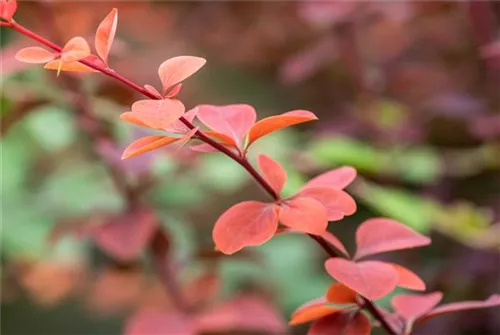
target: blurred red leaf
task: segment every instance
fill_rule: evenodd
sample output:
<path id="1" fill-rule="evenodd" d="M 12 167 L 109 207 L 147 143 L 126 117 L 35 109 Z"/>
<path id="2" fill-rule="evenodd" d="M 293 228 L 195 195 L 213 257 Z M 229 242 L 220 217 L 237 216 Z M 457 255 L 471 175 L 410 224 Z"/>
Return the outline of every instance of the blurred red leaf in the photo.
<path id="1" fill-rule="evenodd" d="M 278 218 L 274 204 L 270 204 L 254 201 L 246 201 L 233 206 L 220 216 L 215 225 L 213 231 L 213 239 L 217 249 L 226 254 L 232 254 L 247 246 L 255 246 L 260 245 L 272 238 L 278 227 Z"/>
<path id="2" fill-rule="evenodd" d="M 136 101 L 132 106 L 132 111 L 133 115 L 127 114 L 127 120 L 132 117 L 148 127 L 161 130 L 172 125 L 172 124 L 184 114 L 185 108 L 183 104 L 178 100 L 164 99 L 162 100 L 144 100 Z"/>
<path id="3" fill-rule="evenodd" d="M 326 211 L 323 205 L 314 199 L 305 197 L 298 197 L 298 198 L 287 200 L 279 204 L 279 213 L 278 211 L 279 221 L 285 226 L 307 233 L 317 235 L 322 235 L 326 230 L 328 223 Z"/>
<path id="4" fill-rule="evenodd" d="M 1 0 L 0 3 L 0 17 L 4 19 L 5 20 L 10 21 L 15 13 L 17 9 L 17 1 L 15 0 Z"/>
<path id="5" fill-rule="evenodd" d="M 404 288 L 413 290 L 424 291 L 426 287 L 425 282 L 416 274 L 410 270 L 400 265 L 393 263 L 388 263 L 397 271 L 399 276 L 399 280 L 397 285 Z"/>
<path id="6" fill-rule="evenodd" d="M 124 333 L 127 335 L 195 335 L 196 333 L 190 320 L 185 316 L 179 313 L 175 313 L 152 309 L 142 309 L 132 316 L 127 322 Z"/>
<path id="7" fill-rule="evenodd" d="M 205 273 L 196 277 L 187 284 L 189 285 L 185 285 L 185 290 L 184 296 L 190 301 L 190 305 L 194 305 L 199 306 L 213 301 L 218 298 L 221 290 L 221 278 L 213 273 Z"/>
<path id="8" fill-rule="evenodd" d="M 329 243 L 347 257 L 350 258 L 350 256 L 348 252 L 343 244 L 335 235 L 328 231 L 325 231 L 321 236 L 323 239 Z"/>
<path id="9" fill-rule="evenodd" d="M 228 332 L 237 330 L 249 332 L 256 331 L 263 331 L 268 333 L 279 334 L 285 333 L 286 329 L 285 323 L 279 311 L 273 306 L 260 298 L 247 296 L 248 297 L 240 297 L 224 303 L 210 310 L 200 313 L 195 320 L 196 330 L 200 332 L 213 333 Z"/>
<path id="10" fill-rule="evenodd" d="M 335 221 L 343 219 L 345 215 L 350 215 L 354 214 L 357 208 L 356 204 L 353 198 L 348 194 L 346 192 L 328 187 L 308 187 L 299 192 L 295 197 L 307 197 L 312 198 L 321 203 L 325 207 L 329 221 Z"/>
<path id="11" fill-rule="evenodd" d="M 66 63 L 71 62 L 78 61 L 85 58 L 90 55 L 90 48 L 86 40 L 82 37 L 77 36 L 69 40 L 64 46 L 61 52 L 61 58 L 62 62 Z"/>
<path id="12" fill-rule="evenodd" d="M 163 136 L 147 136 L 134 141 L 124 150 L 121 158 L 124 159 L 131 158 L 139 155 L 167 145 L 175 142 L 181 140 L 178 138 Z"/>
<path id="13" fill-rule="evenodd" d="M 248 142 L 247 147 L 249 146 L 258 139 L 270 133 L 287 127 L 306 122 L 314 120 L 317 120 L 317 117 L 311 112 L 303 110 L 297 110 L 280 114 L 282 115 L 273 116 L 260 120 L 251 127 L 248 134 Z"/>
<path id="14" fill-rule="evenodd" d="M 242 145 L 242 140 L 256 120 L 256 114 L 255 110 L 252 106 L 245 104 L 235 104 L 231 105 L 222 106 L 208 105 L 202 105 L 198 106 L 198 119 L 209 128 L 219 133 L 221 133 L 233 139 L 237 146 Z"/>
<path id="15" fill-rule="evenodd" d="M 259 168 L 263 175 L 265 180 L 269 183 L 276 194 L 279 195 L 281 192 L 286 182 L 287 178 L 287 173 L 280 164 L 272 159 L 268 155 L 261 154 L 257 158 Z"/>
<path id="16" fill-rule="evenodd" d="M 373 218 L 365 221 L 359 226 L 356 233 L 357 250 L 355 256 L 355 260 L 366 256 L 389 251 L 413 248 L 427 245 L 432 242 L 429 238 L 418 233 L 406 226 L 394 220 L 383 218 Z"/>
<path id="17" fill-rule="evenodd" d="M 107 65 L 109 52 L 111 48 L 116 33 L 118 16 L 117 10 L 115 7 L 103 20 L 99 25 L 96 32 L 95 39 L 95 46 L 97 53 Z"/>
<path id="18" fill-rule="evenodd" d="M 340 283 L 333 283 L 329 288 L 326 294 L 326 298 L 328 302 L 337 304 L 341 304 L 356 303 L 357 293 L 348 287 Z"/>
<path id="19" fill-rule="evenodd" d="M 371 325 L 369 319 L 364 314 L 357 312 L 354 316 L 350 313 L 338 313 L 327 316 L 315 322 L 308 331 L 307 335 L 369 335 L 371 330 Z"/>
<path id="20" fill-rule="evenodd" d="M 36 64 L 41 64 L 46 63 L 54 59 L 55 55 L 51 52 L 39 47 L 28 47 L 22 49 L 16 53 L 15 58 L 22 62 Z"/>
<path id="21" fill-rule="evenodd" d="M 177 56 L 169 59 L 165 61 L 159 66 L 158 73 L 160 79 L 162 83 L 163 91 L 165 93 L 167 89 L 181 82 L 195 73 L 203 67 L 206 62 L 204 58 L 189 56 Z"/>
<path id="22" fill-rule="evenodd" d="M 330 258 L 325 263 L 325 267 L 327 271 L 333 278 L 365 297 L 371 300 L 376 300 L 383 297 L 393 291 L 397 285 L 398 279 L 398 275 L 392 266 L 383 262 L 375 261 L 368 261 L 356 263 L 351 261 L 339 258 Z"/>
<path id="23" fill-rule="evenodd" d="M 423 295 L 409 294 L 398 294 L 391 300 L 391 304 L 395 312 L 406 320 L 410 322 L 424 315 L 437 305 L 441 301 L 442 297 L 442 292 L 434 292 L 427 294 Z"/>
<path id="24" fill-rule="evenodd" d="M 106 252 L 111 256 L 122 261 L 128 261 L 137 258 L 148 243 L 158 225 L 158 221 L 154 213 L 147 209 L 138 209 L 132 212 L 128 212 L 109 219 L 108 222 L 97 227 L 91 233 L 96 243 Z"/>
<path id="25" fill-rule="evenodd" d="M 342 166 L 344 167 L 337 168 L 324 173 L 312 179 L 307 183 L 303 186 L 302 190 L 312 187 L 330 187 L 336 189 L 343 189 L 353 182 L 357 175 L 356 171 L 353 167 L 347 166 Z"/>

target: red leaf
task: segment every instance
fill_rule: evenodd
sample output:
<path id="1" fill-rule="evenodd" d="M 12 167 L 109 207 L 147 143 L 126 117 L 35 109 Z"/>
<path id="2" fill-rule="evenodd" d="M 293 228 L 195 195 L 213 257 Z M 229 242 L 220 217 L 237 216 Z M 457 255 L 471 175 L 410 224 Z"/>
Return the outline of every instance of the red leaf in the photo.
<path id="1" fill-rule="evenodd" d="M 130 318 L 127 322 L 124 333 L 127 335 L 195 335 L 196 333 L 190 320 L 185 316 L 179 313 L 175 313 L 152 309 L 142 309 Z"/>
<path id="2" fill-rule="evenodd" d="M 179 83 L 172 87 L 167 93 L 165 97 L 168 98 L 172 98 L 178 95 L 182 87 L 182 83 Z"/>
<path id="3" fill-rule="evenodd" d="M 156 216 L 149 210 L 142 209 L 129 213 L 125 213 L 112 218 L 106 223 L 99 226 L 91 233 L 96 243 L 111 256 L 119 260 L 128 261 L 137 258 L 147 244 L 157 228 L 158 224 Z"/>
<path id="4" fill-rule="evenodd" d="M 330 258 L 325 263 L 325 267 L 327 271 L 333 278 L 365 297 L 371 300 L 376 300 L 383 297 L 393 291 L 397 285 L 398 279 L 398 275 L 392 266 L 383 262 L 375 261 L 368 261 L 356 263 L 355 262 L 339 258 Z"/>
<path id="5" fill-rule="evenodd" d="M 264 178 L 270 185 L 276 194 L 279 195 L 281 192 L 286 182 L 287 178 L 287 173 L 280 164 L 269 157 L 269 156 L 261 154 L 257 158 L 258 166 L 264 177 Z"/>
<path id="6" fill-rule="evenodd" d="M 326 294 L 326 298 L 328 302 L 338 304 L 343 304 L 356 303 L 357 293 L 341 283 L 333 283 L 329 288 Z"/>
<path id="7" fill-rule="evenodd" d="M 148 152 L 166 145 L 170 144 L 179 140 L 179 138 L 175 138 L 163 136 L 147 136 L 134 141 L 125 149 L 123 153 L 121 158 L 124 159 L 131 158 L 139 155 L 143 153 Z"/>
<path id="8" fill-rule="evenodd" d="M 413 248 L 428 245 L 432 241 L 427 237 L 422 235 L 414 231 L 408 227 L 394 220 L 383 218 L 373 218 L 363 222 L 358 228 L 356 233 L 357 251 L 355 257 L 357 259 L 370 255 L 389 251 Z"/>
<path id="9" fill-rule="evenodd" d="M 341 311 L 343 309 L 335 307 L 328 306 L 326 300 L 322 297 L 312 301 L 305 304 L 301 306 L 293 313 L 289 322 L 289 325 L 293 326 L 301 324 L 310 322 Z"/>
<path id="10" fill-rule="evenodd" d="M 317 120 L 317 117 L 311 112 L 303 110 L 297 110 L 280 114 L 282 115 L 273 116 L 260 120 L 251 127 L 248 134 L 248 142 L 247 147 L 249 146 L 258 139 L 272 132 L 294 125 L 306 122 L 313 120 Z"/>
<path id="11" fill-rule="evenodd" d="M 410 270 L 400 265 L 393 263 L 387 263 L 389 264 L 394 267 L 394 268 L 398 273 L 399 277 L 398 286 L 408 289 L 420 291 L 424 291 L 426 288 L 425 282 L 416 274 Z"/>
<path id="12" fill-rule="evenodd" d="M 38 47 L 28 47 L 20 50 L 15 56 L 16 59 L 22 62 L 28 63 L 39 64 L 47 63 L 55 58 L 54 54 L 42 48 Z"/>
<path id="13" fill-rule="evenodd" d="M 244 104 L 234 104 L 225 106 L 203 105 L 198 106 L 198 119 L 209 128 L 217 132 L 228 136 L 233 139 L 238 146 L 242 145 L 242 141 L 250 128 L 255 122 L 256 118 L 256 114 L 255 110 L 252 106 Z"/>
<path id="14" fill-rule="evenodd" d="M 334 235 L 328 231 L 327 231 L 321 235 L 322 238 L 329 243 L 347 257 L 350 258 L 350 256 L 348 252 L 345 248 L 342 242 Z"/>
<path id="15" fill-rule="evenodd" d="M 143 86 L 148 92 L 154 95 L 158 98 L 161 99 L 162 97 L 161 93 L 154 87 L 151 85 L 147 84 Z"/>
<path id="16" fill-rule="evenodd" d="M 90 55 L 90 48 L 88 44 L 84 38 L 79 36 L 71 39 L 66 43 L 61 52 L 61 60 L 66 63 L 71 62 L 78 61 L 83 59 Z"/>
<path id="17" fill-rule="evenodd" d="M 369 320 L 363 313 L 358 312 L 353 317 L 351 313 L 337 313 L 323 318 L 315 322 L 308 331 L 307 335 L 369 335 L 371 331 L 371 325 Z"/>
<path id="18" fill-rule="evenodd" d="M 97 72 L 97 71 L 77 61 L 71 62 L 65 62 L 61 63 L 61 60 L 53 60 L 44 65 L 44 69 L 61 71 L 72 72 L 80 72 L 84 73 L 91 72 Z"/>
<path id="19" fill-rule="evenodd" d="M 115 7 L 103 20 L 99 25 L 96 32 L 95 39 L 95 46 L 97 53 L 106 64 L 107 64 L 109 52 L 113 43 L 117 27 L 117 23 L 118 17 L 117 10 Z"/>
<path id="20" fill-rule="evenodd" d="M 222 304 L 210 310 L 201 313 L 195 318 L 196 329 L 198 333 L 229 333 L 233 334 L 235 330 L 246 332 L 264 332 L 276 334 L 284 334 L 286 330 L 285 324 L 280 313 L 271 305 L 267 302 L 255 297 L 240 297 Z"/>
<path id="21" fill-rule="evenodd" d="M 160 79 L 162 83 L 163 90 L 165 93 L 167 89 L 181 82 L 195 73 L 203 67 L 206 62 L 204 58 L 189 56 L 177 56 L 169 59 L 165 61 L 159 66 L 158 73 Z"/>
<path id="22" fill-rule="evenodd" d="M 163 100 L 142 100 L 135 102 L 132 106 L 133 117 L 141 123 L 146 125 L 148 127 L 161 130 L 170 126 L 183 115 L 185 109 L 183 104 L 178 100 L 165 99 Z"/>
<path id="23" fill-rule="evenodd" d="M 500 306 L 500 294 L 493 294 L 487 299 L 483 301 L 465 301 L 447 304 L 438 307 L 432 310 L 426 315 L 422 319 L 422 321 L 426 320 L 433 317 L 443 314 L 466 310 L 485 308 L 495 307 L 496 306 Z"/>
<path id="24" fill-rule="evenodd" d="M 329 221 L 335 221 L 343 219 L 347 215 L 353 215 L 357 207 L 353 198 L 348 194 L 346 192 L 328 187 L 309 187 L 299 192 L 296 197 L 307 197 L 312 198 L 321 203 L 325 207 Z"/>
<path id="25" fill-rule="evenodd" d="M 423 295 L 409 294 L 400 294 L 395 296 L 391 301 L 391 305 L 395 312 L 406 320 L 411 324 L 413 321 L 429 312 L 433 308 L 441 301 L 442 297 L 442 292 L 434 292 L 427 294 Z"/>
<path id="26" fill-rule="evenodd" d="M 314 178 L 307 183 L 303 186 L 303 190 L 310 187 L 330 187 L 336 189 L 343 189 L 353 182 L 357 175 L 356 170 L 352 167 L 348 166 L 344 166 L 324 173 Z"/>
<path id="27" fill-rule="evenodd" d="M 10 21 L 15 13 L 17 9 L 17 1 L 15 0 L 1 0 L 0 3 L 0 17 L 7 21 Z"/>
<path id="28" fill-rule="evenodd" d="M 215 225 L 213 231 L 213 239 L 217 249 L 226 254 L 232 254 L 247 246 L 257 246 L 262 244 L 272 238 L 276 231 L 278 226 L 278 219 L 275 207 L 274 205 L 255 201 L 246 201 L 233 206 L 220 216 Z"/>
<path id="29" fill-rule="evenodd" d="M 279 205 L 279 221 L 285 226 L 307 233 L 317 235 L 322 235 L 326 230 L 328 223 L 327 215 L 324 206 L 314 199 L 305 197 L 298 198 L 287 200 Z"/>

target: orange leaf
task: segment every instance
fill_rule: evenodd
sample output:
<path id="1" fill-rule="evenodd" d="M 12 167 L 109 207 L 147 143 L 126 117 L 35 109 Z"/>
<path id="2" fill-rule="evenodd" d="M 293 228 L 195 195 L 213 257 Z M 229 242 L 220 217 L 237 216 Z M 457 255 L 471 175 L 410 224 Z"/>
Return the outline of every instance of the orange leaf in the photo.
<path id="1" fill-rule="evenodd" d="M 160 130 L 170 126 L 184 114 L 185 108 L 183 104 L 178 100 L 165 99 L 161 100 L 153 100 L 149 99 L 147 100 L 142 100 L 135 102 L 132 106 L 132 113 L 134 113 L 134 118 L 151 128 Z"/>
<path id="2" fill-rule="evenodd" d="M 321 203 L 325 207 L 329 221 L 335 221 L 343 219 L 346 216 L 354 214 L 357 208 L 356 204 L 353 198 L 348 194 L 346 192 L 328 187 L 308 187 L 299 192 L 295 197 L 307 197 L 312 198 Z"/>
<path id="3" fill-rule="evenodd" d="M 273 237 L 278 227 L 278 220 L 276 210 L 274 204 L 269 204 L 253 201 L 246 201 L 233 206 L 220 216 L 215 225 L 213 231 L 213 239 L 217 249 L 226 254 L 232 254 L 247 246 L 256 246 L 264 243 Z"/>
<path id="4" fill-rule="evenodd" d="M 355 257 L 357 259 L 370 255 L 383 252 L 413 248 L 428 245 L 432 241 L 427 237 L 422 235 L 414 231 L 408 227 L 394 220 L 383 218 L 373 218 L 365 221 L 357 228 L 356 235 L 357 251 Z"/>
<path id="5" fill-rule="evenodd" d="M 177 56 L 169 59 L 165 61 L 160 65 L 158 70 L 158 74 L 162 83 L 163 88 L 164 92 L 169 88 L 181 82 L 195 73 L 207 62 L 204 58 L 189 56 Z"/>
<path id="6" fill-rule="evenodd" d="M 261 154 L 257 158 L 259 168 L 263 174 L 264 178 L 270 185 L 276 194 L 279 195 L 281 192 L 286 182 L 287 178 L 287 174 L 281 165 L 266 155 Z"/>
<path id="7" fill-rule="evenodd" d="M 10 21 L 15 13 L 17 9 L 17 1 L 15 0 L 1 0 L 0 3 L 0 17 L 7 21 Z"/>
<path id="8" fill-rule="evenodd" d="M 350 313 L 338 313 L 328 316 L 317 321 L 312 325 L 307 334 L 308 335 L 370 335 L 371 331 L 371 325 L 369 319 L 364 314 L 357 312 L 354 316 Z"/>
<path id="9" fill-rule="evenodd" d="M 172 143 L 178 141 L 180 138 L 175 138 L 163 136 L 147 136 L 134 141 L 125 149 L 122 155 L 122 159 L 125 159 L 134 157 Z"/>
<path id="10" fill-rule="evenodd" d="M 129 112 L 125 112 L 120 115 L 120 117 L 121 119 L 130 123 L 140 126 L 144 127 L 148 127 L 145 123 L 141 122 L 137 117 L 137 113 Z"/>
<path id="11" fill-rule="evenodd" d="M 356 170 L 352 167 L 348 166 L 342 166 L 344 167 L 337 168 L 324 173 L 312 179 L 302 187 L 303 190 L 310 187 L 331 187 L 337 189 L 343 189 L 349 185 L 355 179 L 357 174 Z"/>
<path id="12" fill-rule="evenodd" d="M 423 280 L 416 274 L 410 270 L 400 265 L 393 263 L 387 263 L 389 264 L 394 267 L 394 268 L 398 273 L 399 277 L 398 286 L 408 289 L 420 291 L 425 291 L 426 286 Z"/>
<path id="13" fill-rule="evenodd" d="M 222 142 L 222 143 L 236 147 L 236 143 L 234 139 L 229 136 L 226 135 L 218 132 L 212 131 L 203 131 L 204 134 L 211 137 L 216 139 Z"/>
<path id="14" fill-rule="evenodd" d="M 411 322 L 416 319 L 426 314 L 440 302 L 442 298 L 442 292 L 434 292 L 427 294 L 422 295 L 410 294 L 398 294 L 391 300 L 391 304 L 393 308 L 396 313 L 407 321 Z"/>
<path id="15" fill-rule="evenodd" d="M 330 276 L 361 295 L 371 300 L 376 300 L 381 298 L 392 292 L 396 288 L 398 280 L 398 274 L 391 265 L 378 261 L 368 261 L 356 263 L 349 260 L 338 258 L 330 258 L 325 263 L 325 268 Z"/>
<path id="16" fill-rule="evenodd" d="M 329 288 L 326 294 L 326 298 L 328 302 L 338 304 L 343 304 L 356 303 L 357 293 L 341 283 L 333 283 Z"/>
<path id="17" fill-rule="evenodd" d="M 317 235 L 322 235 L 326 230 L 328 224 L 327 215 L 324 206 L 314 199 L 305 197 L 298 198 L 287 200 L 280 204 L 278 216 L 281 223 L 286 226 L 306 233 Z"/>
<path id="18" fill-rule="evenodd" d="M 66 63 L 63 62 L 61 65 L 61 60 L 53 60 L 44 65 L 44 69 L 53 70 L 57 70 L 71 72 L 99 72 L 77 61 Z"/>
<path id="19" fill-rule="evenodd" d="M 292 111 L 281 114 L 282 115 L 273 116 L 260 120 L 253 125 L 249 131 L 248 138 L 248 142 L 247 147 L 249 146 L 258 139 L 270 133 L 283 128 L 317 119 L 317 117 L 311 112 L 303 110 L 295 110 L 297 111 Z"/>
<path id="20" fill-rule="evenodd" d="M 348 252 L 342 242 L 334 235 L 328 231 L 325 231 L 321 236 L 323 239 L 329 243 L 338 250 L 343 253 L 346 257 L 350 258 L 350 256 Z"/>
<path id="21" fill-rule="evenodd" d="M 81 60 L 85 58 L 90 55 L 90 48 L 86 40 L 82 37 L 74 37 L 67 42 L 63 48 L 61 52 L 61 60 L 66 63 Z"/>
<path id="22" fill-rule="evenodd" d="M 15 56 L 16 59 L 23 62 L 28 63 L 40 64 L 49 62 L 55 58 L 54 54 L 42 48 L 38 47 L 28 47 L 20 50 Z"/>
<path id="23" fill-rule="evenodd" d="M 305 323 L 319 319 L 324 317 L 341 311 L 342 309 L 340 308 L 329 306 L 324 303 L 320 304 L 314 304 L 301 309 L 293 313 L 289 322 L 289 325 L 293 326 Z"/>
<path id="24" fill-rule="evenodd" d="M 103 20 L 99 25 L 96 32 L 95 39 L 95 46 L 97 53 L 107 65 L 108 56 L 116 33 L 118 16 L 116 7 L 103 19 Z"/>

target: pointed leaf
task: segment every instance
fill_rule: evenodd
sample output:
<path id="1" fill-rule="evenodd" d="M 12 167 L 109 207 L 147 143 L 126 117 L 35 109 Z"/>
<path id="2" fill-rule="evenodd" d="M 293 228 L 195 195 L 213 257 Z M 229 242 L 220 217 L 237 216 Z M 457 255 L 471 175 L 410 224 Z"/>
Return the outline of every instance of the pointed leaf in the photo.
<path id="1" fill-rule="evenodd" d="M 312 325 L 307 334 L 308 335 L 370 335 L 371 329 L 371 325 L 369 319 L 362 313 L 358 312 L 353 316 L 349 313 L 338 313 L 328 316 L 317 321 Z"/>
<path id="2" fill-rule="evenodd" d="M 184 114 L 185 108 L 183 104 L 178 100 L 165 99 L 163 100 L 142 100 L 135 102 L 132 106 L 132 113 L 134 113 L 134 118 L 149 127 L 155 129 L 163 129 L 169 127 Z"/>
<path id="3" fill-rule="evenodd" d="M 10 21 L 15 13 L 17 9 L 17 1 L 15 0 L 1 0 L 0 3 L 0 17 L 7 21 Z"/>
<path id="4" fill-rule="evenodd" d="M 456 312 L 466 310 L 486 308 L 500 306 L 500 294 L 493 294 L 487 299 L 483 301 L 465 301 L 446 304 L 438 307 L 432 310 L 426 315 L 422 319 L 422 321 L 426 320 L 433 317 L 443 314 Z"/>
<path id="5" fill-rule="evenodd" d="M 99 25 L 96 32 L 95 39 L 95 46 L 97 53 L 107 65 L 109 52 L 111 48 L 116 33 L 118 16 L 117 10 L 115 7 L 103 20 Z"/>
<path id="6" fill-rule="evenodd" d="M 255 110 L 252 106 L 244 104 L 235 104 L 231 105 L 220 106 L 210 105 L 202 105 L 198 106 L 198 119 L 209 128 L 217 132 L 228 136 L 231 138 L 240 146 L 242 145 L 242 141 L 250 128 L 255 122 L 256 118 L 256 114 Z"/>
<path id="7" fill-rule="evenodd" d="M 303 186 L 302 190 L 311 187 L 331 187 L 337 189 L 343 189 L 353 182 L 357 175 L 356 170 L 352 167 L 348 166 L 344 166 L 324 173 L 312 179 L 307 183 Z"/>
<path id="8" fill-rule="evenodd" d="M 165 61 L 159 66 L 158 73 L 160 80 L 161 80 L 164 92 L 169 88 L 181 82 L 195 73 L 207 62 L 204 58 L 189 56 L 177 56 L 169 59 Z"/>
<path id="9" fill-rule="evenodd" d="M 173 98 L 178 95 L 182 87 L 182 83 L 179 83 L 172 87 L 167 93 L 165 97 L 168 98 Z"/>
<path id="10" fill-rule="evenodd" d="M 140 310 L 128 320 L 124 331 L 125 335 L 196 335 L 192 322 L 183 314 L 161 310 L 143 308 L 145 309 Z"/>
<path id="11" fill-rule="evenodd" d="M 323 303 L 311 304 L 305 307 L 299 308 L 293 313 L 289 322 L 289 325 L 292 326 L 310 322 L 338 312 L 342 311 L 342 309 L 337 307 L 328 306 L 324 301 Z"/>
<path id="12" fill-rule="evenodd" d="M 229 136 L 218 132 L 212 131 L 205 131 L 207 130 L 203 131 L 204 134 L 221 142 L 230 146 L 237 147 L 237 145 L 235 141 L 232 137 Z"/>
<path id="13" fill-rule="evenodd" d="M 264 178 L 270 185 L 276 194 L 279 195 L 281 192 L 286 182 L 287 178 L 287 173 L 280 164 L 269 157 L 269 156 L 261 154 L 257 158 L 258 166 L 264 177 Z"/>
<path id="14" fill-rule="evenodd" d="M 394 297 L 391 301 L 391 305 L 394 311 L 403 318 L 411 323 L 414 320 L 426 314 L 440 302 L 442 298 L 442 292 L 434 292 L 427 294 L 423 295 L 409 294 L 399 294 Z"/>
<path id="15" fill-rule="evenodd" d="M 151 85 L 147 84 L 143 86 L 148 92 L 154 95 L 158 98 L 161 99 L 162 97 L 161 93 L 154 87 Z"/>
<path id="16" fill-rule="evenodd" d="M 52 70 L 56 70 L 70 72 L 79 72 L 84 73 L 93 72 L 97 72 L 97 71 L 77 61 L 71 62 L 64 62 L 60 66 L 61 60 L 53 60 L 44 65 L 44 69 Z"/>
<path id="17" fill-rule="evenodd" d="M 213 239 L 217 249 L 226 254 L 232 254 L 247 246 L 255 246 L 260 245 L 271 239 L 278 227 L 278 218 L 274 204 L 268 204 L 255 201 L 246 201 L 233 206 L 220 216 L 215 225 L 213 231 Z"/>
<path id="18" fill-rule="evenodd" d="M 285 226 L 307 233 L 315 235 L 322 235 L 326 230 L 328 223 L 326 211 L 323 205 L 314 199 L 305 197 L 301 197 L 299 198 L 287 200 L 279 205 L 279 221 Z"/>
<path id="19" fill-rule="evenodd" d="M 39 47 L 28 47 L 20 50 L 15 56 L 16 59 L 22 62 L 28 63 L 39 64 L 47 63 L 55 58 L 55 55 L 49 51 Z"/>
<path id="20" fill-rule="evenodd" d="M 357 297 L 357 293 L 351 289 L 341 283 L 333 283 L 329 288 L 326 294 L 326 298 L 328 302 L 338 304 L 344 304 L 355 303 L 357 302 L 356 297 Z"/>
<path id="21" fill-rule="evenodd" d="M 353 198 L 348 194 L 346 192 L 328 187 L 310 187 L 304 189 L 298 193 L 296 197 L 309 197 L 314 199 L 321 203 L 325 207 L 329 221 L 337 221 L 342 219 L 346 216 L 354 214 L 357 208 L 357 206 Z"/>
<path id="22" fill-rule="evenodd" d="M 134 141 L 125 149 L 123 153 L 121 158 L 124 159 L 131 158 L 139 155 L 167 145 L 179 140 L 179 138 L 175 138 L 164 136 L 147 136 Z"/>
<path id="23" fill-rule="evenodd" d="M 330 258 L 325 263 L 325 267 L 327 271 L 333 278 L 365 297 L 371 300 L 376 300 L 381 298 L 392 292 L 397 285 L 398 279 L 398 275 L 392 266 L 383 262 L 375 261 L 368 261 L 356 263 L 355 262 L 339 258 Z"/>
<path id="24" fill-rule="evenodd" d="M 424 291 L 426 288 L 425 282 L 416 274 L 410 270 L 400 265 L 393 263 L 387 263 L 389 264 L 394 267 L 394 268 L 398 273 L 399 277 L 398 286 L 408 289 L 420 291 Z"/>
<path id="25" fill-rule="evenodd" d="M 201 144 L 188 146 L 190 147 L 188 148 L 196 152 L 205 153 L 218 153 L 219 151 L 211 146 L 211 145 L 205 143 Z"/>
<path id="26" fill-rule="evenodd" d="M 335 235 L 328 231 L 327 231 L 321 235 L 322 238 L 334 247 L 339 251 L 345 256 L 350 259 L 350 256 L 348 252 L 343 244 Z"/>
<path id="27" fill-rule="evenodd" d="M 82 37 L 77 36 L 73 38 L 68 41 L 61 52 L 61 60 L 64 62 L 72 62 L 80 60 L 85 58 L 90 55 L 90 48 L 86 40 Z"/>
<path id="28" fill-rule="evenodd" d="M 313 120 L 317 120 L 317 117 L 311 112 L 303 110 L 297 110 L 293 111 L 287 112 L 280 115 L 268 117 L 261 120 L 254 124 L 249 131 L 247 148 L 249 146 L 258 139 L 272 132 L 294 125 L 306 122 Z"/>
<path id="29" fill-rule="evenodd" d="M 373 218 L 363 222 L 358 228 L 356 233 L 357 251 L 355 257 L 357 259 L 370 255 L 390 251 L 420 247 L 430 244 L 431 240 L 427 237 L 420 234 L 414 231 L 408 227 L 394 220 L 383 218 Z"/>

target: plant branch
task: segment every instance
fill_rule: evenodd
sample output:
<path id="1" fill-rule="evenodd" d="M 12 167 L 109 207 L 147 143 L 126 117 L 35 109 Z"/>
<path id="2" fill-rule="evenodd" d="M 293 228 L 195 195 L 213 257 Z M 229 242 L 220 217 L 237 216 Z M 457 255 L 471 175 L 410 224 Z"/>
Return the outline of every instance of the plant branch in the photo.
<path id="1" fill-rule="evenodd" d="M 274 200 L 278 200 L 279 196 L 248 161 L 244 158 L 209 137 L 199 130 L 195 134 L 197 138 L 223 153 L 235 161 L 248 171 L 258 183 Z M 138 92 L 151 99 L 158 100 L 156 96 L 137 84 L 128 79 L 109 68 L 103 67 L 84 59 L 79 61 L 81 63 L 123 83 Z M 58 52 L 62 51 L 61 47 L 13 21 L 12 21 L 9 27 L 30 38 Z M 373 303 L 367 299 L 363 298 L 365 309 L 372 314 L 375 319 L 379 321 L 388 334 L 393 335 L 398 335 L 385 319 L 383 315 L 378 311 Z M 308 234 L 313 239 L 332 257 L 339 257 L 334 250 L 322 237 Z M 179 120 L 190 129 L 194 129 L 194 125 L 183 117 Z"/>

